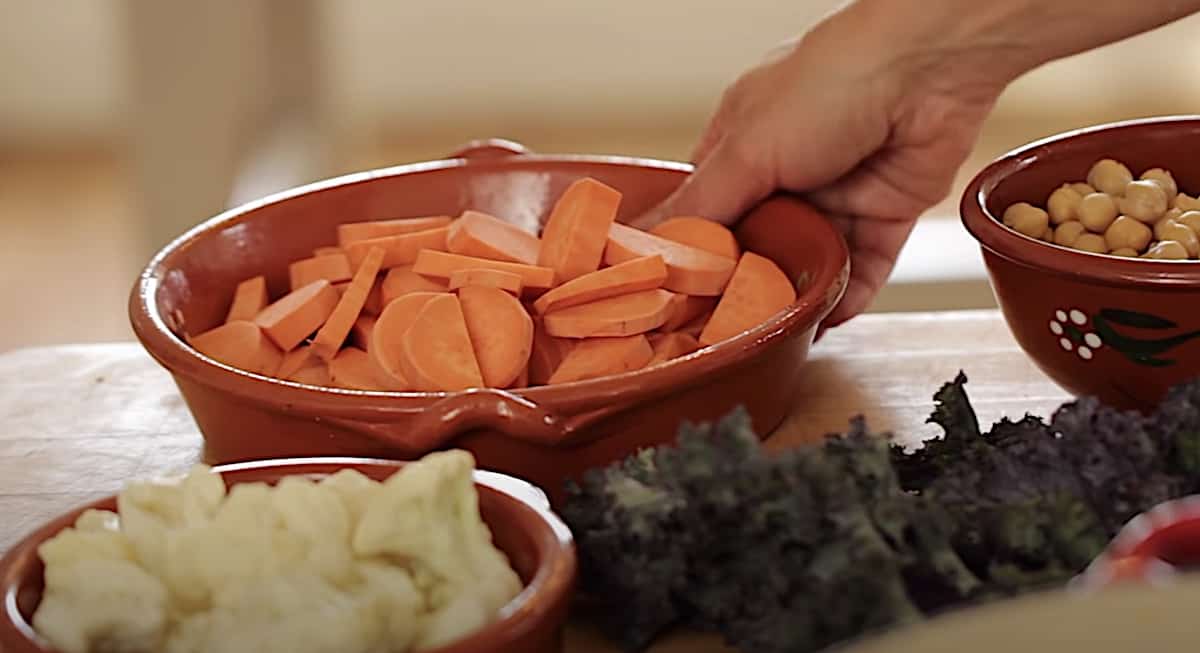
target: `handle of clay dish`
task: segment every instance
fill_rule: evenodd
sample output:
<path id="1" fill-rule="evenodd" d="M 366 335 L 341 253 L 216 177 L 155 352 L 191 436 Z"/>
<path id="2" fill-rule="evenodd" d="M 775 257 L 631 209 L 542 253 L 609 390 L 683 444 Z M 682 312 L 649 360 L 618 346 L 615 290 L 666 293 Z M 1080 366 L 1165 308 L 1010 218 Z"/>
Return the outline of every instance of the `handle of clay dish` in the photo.
<path id="1" fill-rule="evenodd" d="M 410 420 L 404 420 L 402 425 L 388 422 L 367 422 L 333 419 L 329 421 L 384 442 L 404 455 L 417 456 L 446 446 L 462 433 L 477 429 L 492 429 L 520 441 L 546 446 L 562 445 L 579 426 L 574 419 L 562 419 L 530 400 L 500 389 L 482 388 L 455 393 L 423 409 Z"/>
<path id="2" fill-rule="evenodd" d="M 452 153 L 449 158 L 462 158 L 470 160 L 477 160 L 499 158 L 529 154 L 530 150 L 520 143 L 504 139 L 493 138 L 472 141 L 465 144 Z"/>

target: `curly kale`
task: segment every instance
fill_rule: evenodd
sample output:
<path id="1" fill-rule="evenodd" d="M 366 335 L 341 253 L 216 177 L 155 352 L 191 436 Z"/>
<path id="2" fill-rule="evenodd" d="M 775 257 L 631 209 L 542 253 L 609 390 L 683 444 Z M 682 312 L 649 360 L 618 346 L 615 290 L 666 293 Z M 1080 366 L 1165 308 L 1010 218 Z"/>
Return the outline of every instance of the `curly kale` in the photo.
<path id="1" fill-rule="evenodd" d="M 1034 416 L 1002 420 L 982 433 L 960 375 L 937 392 L 931 418 L 945 433 L 912 453 L 893 446 L 889 434 L 870 434 L 863 418 L 852 418 L 848 432 L 827 438 L 822 445 L 769 456 L 761 447 L 745 410 L 739 409 L 715 423 L 682 425 L 676 445 L 646 450 L 608 468 L 589 471 L 578 484 L 568 484 L 568 498 L 561 512 L 578 540 L 583 586 L 626 651 L 641 651 L 666 629 L 679 624 L 717 632 L 744 653 L 798 653 L 817 650 L 860 633 L 915 620 L 947 608 L 1064 582 L 1092 561 L 1125 520 L 1165 499 L 1200 490 L 1200 381 L 1175 388 L 1152 416 L 1116 411 L 1088 397 L 1063 405 L 1048 423 Z"/>

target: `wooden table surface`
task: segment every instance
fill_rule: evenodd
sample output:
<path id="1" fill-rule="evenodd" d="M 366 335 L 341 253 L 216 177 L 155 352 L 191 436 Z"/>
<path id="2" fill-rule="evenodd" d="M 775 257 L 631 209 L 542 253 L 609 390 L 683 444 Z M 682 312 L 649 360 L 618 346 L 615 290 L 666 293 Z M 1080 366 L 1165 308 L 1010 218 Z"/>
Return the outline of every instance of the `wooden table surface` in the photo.
<path id="1" fill-rule="evenodd" d="M 134 343 L 62 346 L 19 350 L 0 355 L 0 549 L 5 549 L 42 522 L 85 501 L 116 492 L 128 480 L 184 469 L 199 459 L 202 439 L 168 375 Z M 873 429 L 893 431 L 901 441 L 911 442 L 937 434 L 936 427 L 926 424 L 935 390 L 962 369 L 969 378 L 967 389 L 982 423 L 989 424 L 1003 415 L 1046 414 L 1068 397 L 1039 371 L 1014 343 L 1000 315 L 992 310 L 959 312 L 866 315 L 830 332 L 814 347 L 796 412 L 768 441 L 769 448 L 788 448 L 843 429 L 851 416 L 864 413 Z M 710 638 L 680 634 L 660 642 L 655 652 L 724 650 Z M 574 625 L 568 635 L 568 653 L 613 651 L 583 625 Z"/>

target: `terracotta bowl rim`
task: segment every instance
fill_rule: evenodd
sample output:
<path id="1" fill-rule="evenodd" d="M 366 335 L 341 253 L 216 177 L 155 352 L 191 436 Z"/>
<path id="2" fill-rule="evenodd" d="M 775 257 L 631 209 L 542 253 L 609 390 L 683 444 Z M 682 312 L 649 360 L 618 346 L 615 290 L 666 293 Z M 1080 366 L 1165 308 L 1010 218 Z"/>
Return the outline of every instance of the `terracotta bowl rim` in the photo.
<path id="1" fill-rule="evenodd" d="M 496 472 L 478 469 L 474 473 L 475 488 L 485 488 L 495 493 L 511 508 L 531 512 L 538 529 L 528 533 L 534 540 L 541 557 L 533 576 L 520 593 L 501 609 L 500 618 L 458 641 L 427 651 L 431 653 L 486 649 L 497 635 L 505 631 L 526 632 L 535 623 L 547 619 L 555 605 L 570 600 L 576 580 L 577 560 L 573 535 L 565 523 L 551 509 L 544 493 L 526 481 Z M 32 626 L 20 613 L 17 602 L 19 585 L 15 584 L 19 561 L 35 559 L 38 545 L 72 524 L 83 511 L 115 501 L 115 493 L 70 509 L 44 522 L 8 549 L 0 560 L 0 590 L 3 594 L 3 613 L 0 617 L 0 648 L 4 648 L 4 641 L 19 638 L 47 653 L 56 651 L 37 635 Z M 324 476 L 349 467 L 376 469 L 399 469 L 413 461 L 358 457 L 312 457 L 262 460 L 213 466 L 217 473 L 245 475 L 237 483 L 250 482 L 291 469 L 297 470 L 287 475 Z"/>
<path id="2" fill-rule="evenodd" d="M 250 211 L 335 187 L 368 182 L 375 179 L 458 168 L 505 169 L 561 164 L 614 166 L 687 173 L 693 169 L 692 164 L 633 156 L 577 154 L 534 154 L 513 152 L 504 157 L 473 159 L 464 156 L 405 164 L 343 175 L 292 188 L 235 207 L 202 222 L 162 247 L 142 270 L 129 295 L 129 316 L 133 331 L 149 354 L 170 371 L 210 387 L 219 387 L 244 399 L 287 405 L 302 413 L 353 417 L 361 410 L 401 412 L 427 406 L 430 402 L 474 392 L 413 392 L 371 391 L 324 387 L 283 380 L 238 369 L 199 354 L 168 327 L 154 299 L 170 258 L 217 229 L 248 220 Z M 762 324 L 731 339 L 654 367 L 582 381 L 523 389 L 489 391 L 515 395 L 518 399 L 543 404 L 609 403 L 630 396 L 654 395 L 677 387 L 679 378 L 696 379 L 743 360 L 750 354 L 799 331 L 815 326 L 827 317 L 846 290 L 849 251 L 843 238 L 830 221 L 821 219 L 805 237 L 822 240 L 833 251 L 832 264 L 813 272 L 809 285 L 789 307 Z M 793 201 L 789 195 L 778 195 L 766 201 Z"/>
<path id="3" fill-rule="evenodd" d="M 1139 139 L 1149 132 L 1200 131 L 1200 115 L 1187 114 L 1135 119 L 1101 124 L 1063 132 L 1026 144 L 998 157 L 973 177 L 961 197 L 960 212 L 963 225 L 985 251 L 1014 263 L 1082 281 L 1114 286 L 1153 286 L 1160 289 L 1194 289 L 1200 282 L 1200 260 L 1174 261 L 1136 259 L 1079 251 L 1024 235 L 1005 226 L 987 207 L 991 192 L 1002 182 L 1015 174 L 1037 166 L 1043 161 L 1083 151 L 1103 150 L 1096 146 L 1108 142 L 1124 142 Z"/>

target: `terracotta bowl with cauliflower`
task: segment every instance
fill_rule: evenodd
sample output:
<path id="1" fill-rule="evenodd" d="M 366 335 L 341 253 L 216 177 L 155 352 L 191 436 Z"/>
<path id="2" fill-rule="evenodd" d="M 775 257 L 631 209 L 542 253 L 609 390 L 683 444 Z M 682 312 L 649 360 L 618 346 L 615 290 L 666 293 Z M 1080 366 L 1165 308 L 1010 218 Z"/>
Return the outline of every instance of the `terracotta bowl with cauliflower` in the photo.
<path id="1" fill-rule="evenodd" d="M 5 608 L 0 623 L 0 649 L 8 653 L 87 653 L 118 650 L 130 653 L 307 652 L 558 652 L 576 572 L 574 547 L 569 530 L 550 510 L 543 493 L 512 477 L 477 470 L 469 452 L 451 451 L 431 454 L 415 462 L 322 458 L 247 463 L 211 468 L 199 464 L 185 474 L 130 483 L 117 495 L 85 506 L 50 522 L 20 542 L 0 562 Z"/>

